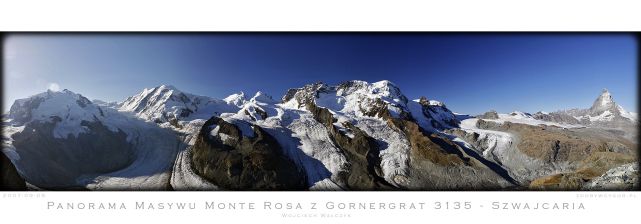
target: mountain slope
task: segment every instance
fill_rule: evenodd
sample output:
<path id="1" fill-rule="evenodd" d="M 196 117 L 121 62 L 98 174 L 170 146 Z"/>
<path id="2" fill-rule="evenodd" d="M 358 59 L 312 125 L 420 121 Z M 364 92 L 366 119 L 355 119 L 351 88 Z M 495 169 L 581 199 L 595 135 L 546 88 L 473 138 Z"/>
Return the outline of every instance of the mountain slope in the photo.
<path id="1" fill-rule="evenodd" d="M 102 189 L 125 190 L 139 189 L 214 190 L 224 189 L 247 190 L 385 190 L 406 189 L 415 190 L 522 189 L 580 189 L 586 186 L 604 186 L 613 174 L 605 172 L 636 160 L 636 143 L 623 128 L 636 127 L 634 116 L 615 103 L 607 90 L 603 92 L 590 109 L 531 114 L 517 111 L 507 114 L 492 112 L 477 117 L 455 114 L 441 102 L 423 97 L 410 101 L 394 83 L 385 81 L 371 83 L 355 80 L 333 85 L 316 83 L 290 89 L 279 101 L 259 91 L 250 98 L 243 93 L 233 94 L 221 100 L 187 93 L 168 85 L 147 89 L 117 104 L 88 99 L 71 91 L 47 92 L 16 101 L 3 122 L 3 152 L 27 184 L 44 189 Z"/>
<path id="2" fill-rule="evenodd" d="M 234 112 L 238 110 L 238 106 L 239 100 L 235 99 L 226 101 L 203 96 L 199 96 L 183 92 L 170 85 L 162 85 L 157 87 L 149 89 L 145 89 L 140 93 L 128 98 L 120 104 L 119 110 L 123 111 L 134 112 L 136 116 L 145 120 L 157 123 L 163 123 L 168 122 L 175 126 L 179 125 L 177 121 L 199 119 L 206 119 L 213 115 L 229 112 Z M 241 97 L 240 102 L 243 102 Z"/>
<path id="3" fill-rule="evenodd" d="M 612 96 L 607 89 L 604 89 L 594 102 L 592 106 L 587 109 L 575 109 L 556 112 L 558 113 L 572 116 L 582 124 L 597 127 L 620 128 L 627 128 L 631 124 L 636 125 L 638 122 L 636 113 L 629 112 L 615 102 Z"/>
<path id="4" fill-rule="evenodd" d="M 425 100 L 409 101 L 393 83 L 386 81 L 371 83 L 360 81 L 349 81 L 333 87 L 322 83 L 311 84 L 303 87 L 289 90 L 280 104 L 270 98 L 255 97 L 248 101 L 238 113 L 221 115 L 222 119 L 238 128 L 244 136 L 251 137 L 250 125 L 255 125 L 263 129 L 283 146 L 283 153 L 293 160 L 307 175 L 308 187 L 315 189 L 391 189 L 396 188 L 423 189 L 472 188 L 476 186 L 495 188 L 509 185 L 508 181 L 481 162 L 468 155 L 457 145 L 447 139 L 430 133 L 441 129 L 458 125 L 455 116 L 441 103 Z M 424 170 L 429 168 L 437 171 L 426 173 Z M 199 152 L 207 149 L 194 148 Z M 410 112 L 410 108 L 417 113 Z"/>
<path id="5" fill-rule="evenodd" d="M 621 114 L 631 115 L 615 103 L 608 91 L 604 90 L 589 109 L 577 109 L 552 113 L 540 112 L 533 114 L 516 111 L 509 114 L 501 114 L 494 112 L 488 112 L 475 118 L 463 120 L 460 129 L 453 129 L 447 130 L 486 158 L 495 162 L 509 170 L 510 175 L 523 184 L 535 189 L 581 189 L 590 180 L 619 165 L 634 161 L 637 154 L 636 129 L 638 125 L 636 119 L 629 119 Z M 627 187 L 622 185 L 618 187 Z"/>
<path id="6" fill-rule="evenodd" d="M 118 189 L 163 189 L 162 182 L 167 182 L 168 176 L 162 178 L 162 173 L 168 171 L 175 157 L 177 139 L 174 134 L 148 123 L 126 115 L 111 108 L 98 106 L 81 95 L 67 90 L 57 92 L 49 91 L 16 101 L 11 108 L 6 120 L 3 121 L 3 151 L 15 165 L 21 176 L 29 183 L 44 189 L 91 188 Z M 117 179 L 126 179 L 125 183 Z M 146 185 L 145 182 L 154 182 Z"/>

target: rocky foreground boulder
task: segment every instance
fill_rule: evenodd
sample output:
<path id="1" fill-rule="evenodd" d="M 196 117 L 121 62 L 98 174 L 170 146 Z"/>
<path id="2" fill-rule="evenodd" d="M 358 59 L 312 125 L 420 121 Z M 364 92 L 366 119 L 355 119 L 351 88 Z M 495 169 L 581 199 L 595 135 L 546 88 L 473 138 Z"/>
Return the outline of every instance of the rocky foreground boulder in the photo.
<path id="1" fill-rule="evenodd" d="M 639 189 L 639 164 L 635 162 L 621 165 L 611 169 L 602 175 L 592 180 L 582 188 L 588 190 L 632 190 Z"/>

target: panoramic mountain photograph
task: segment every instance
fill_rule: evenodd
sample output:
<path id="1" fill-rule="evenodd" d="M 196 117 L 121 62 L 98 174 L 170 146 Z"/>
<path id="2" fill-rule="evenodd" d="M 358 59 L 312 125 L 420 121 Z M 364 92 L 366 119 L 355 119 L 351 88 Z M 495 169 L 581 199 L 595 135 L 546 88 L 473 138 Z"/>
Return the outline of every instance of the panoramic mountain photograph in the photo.
<path id="1" fill-rule="evenodd" d="M 621 33 L 576 34 L 554 33 L 63 33 L 16 33 L 4 35 L 2 49 L 2 152 L 0 156 L 1 190 L 233 191 L 543 191 L 639 190 L 637 43 L 635 36 Z"/>

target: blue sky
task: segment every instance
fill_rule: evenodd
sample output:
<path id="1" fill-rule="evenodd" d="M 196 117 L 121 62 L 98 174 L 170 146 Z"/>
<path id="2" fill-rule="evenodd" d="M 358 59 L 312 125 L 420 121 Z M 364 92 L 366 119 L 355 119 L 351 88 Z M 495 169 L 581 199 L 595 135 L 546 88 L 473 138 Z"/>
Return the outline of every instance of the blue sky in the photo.
<path id="1" fill-rule="evenodd" d="M 625 34 L 544 34 L 508 33 L 486 34 L 462 33 L 457 34 L 385 33 L 304 33 L 174 34 L 23 34 L 9 35 L 4 42 L 4 70 L 3 107 L 6 112 L 14 100 L 42 92 L 52 85 L 82 94 L 89 98 L 110 101 L 120 101 L 147 88 L 169 83 L 186 92 L 220 98 L 241 91 L 251 94 L 260 90 L 280 99 L 287 89 L 318 81 L 335 84 L 348 80 L 363 80 L 371 82 L 389 80 L 397 84 L 406 96 L 413 99 L 422 96 L 442 101 L 455 112 L 477 114 L 492 109 L 502 112 L 517 110 L 530 112 L 589 107 L 604 88 L 608 88 L 617 102 L 630 111 L 636 111 L 637 94 L 636 42 L 633 36 Z"/>

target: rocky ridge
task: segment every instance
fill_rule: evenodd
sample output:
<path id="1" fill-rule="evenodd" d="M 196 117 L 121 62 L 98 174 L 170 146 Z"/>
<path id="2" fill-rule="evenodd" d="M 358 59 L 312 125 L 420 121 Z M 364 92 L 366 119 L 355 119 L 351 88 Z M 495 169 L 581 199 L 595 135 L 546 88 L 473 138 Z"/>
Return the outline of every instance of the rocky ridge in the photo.
<path id="1" fill-rule="evenodd" d="M 587 112 L 529 114 L 520 112 L 505 114 L 489 112 L 475 118 L 456 115 L 441 102 L 424 98 L 409 100 L 396 85 L 388 81 L 369 83 L 362 81 L 349 81 L 333 86 L 321 82 L 291 89 L 278 101 L 260 91 L 248 100 L 243 92 L 234 94 L 222 100 L 185 93 L 172 86 L 161 86 L 143 91 L 118 104 L 92 101 L 70 91 L 48 92 L 16 102 L 3 126 L 7 130 L 3 136 L 3 151 L 26 182 L 47 189 L 73 188 L 106 189 L 164 189 L 193 190 L 204 189 L 257 190 L 410 190 L 537 189 L 579 189 L 602 185 L 610 179 L 600 177 L 616 167 L 636 161 L 636 143 L 612 126 L 608 130 L 583 124 L 578 114 Z M 629 113 L 615 103 L 609 93 L 603 93 L 585 116 L 601 116 L 614 108 L 620 111 L 621 121 L 634 122 Z M 44 142 L 54 146 L 47 151 L 37 147 Z M 87 158 L 110 158 L 94 162 L 80 161 Z M 39 163 L 37 158 L 53 158 L 53 162 Z M 109 150 L 123 150 L 119 153 L 105 157 Z M 59 167 L 48 172 L 34 172 L 49 167 Z M 52 153 L 66 151 L 67 158 Z"/>

